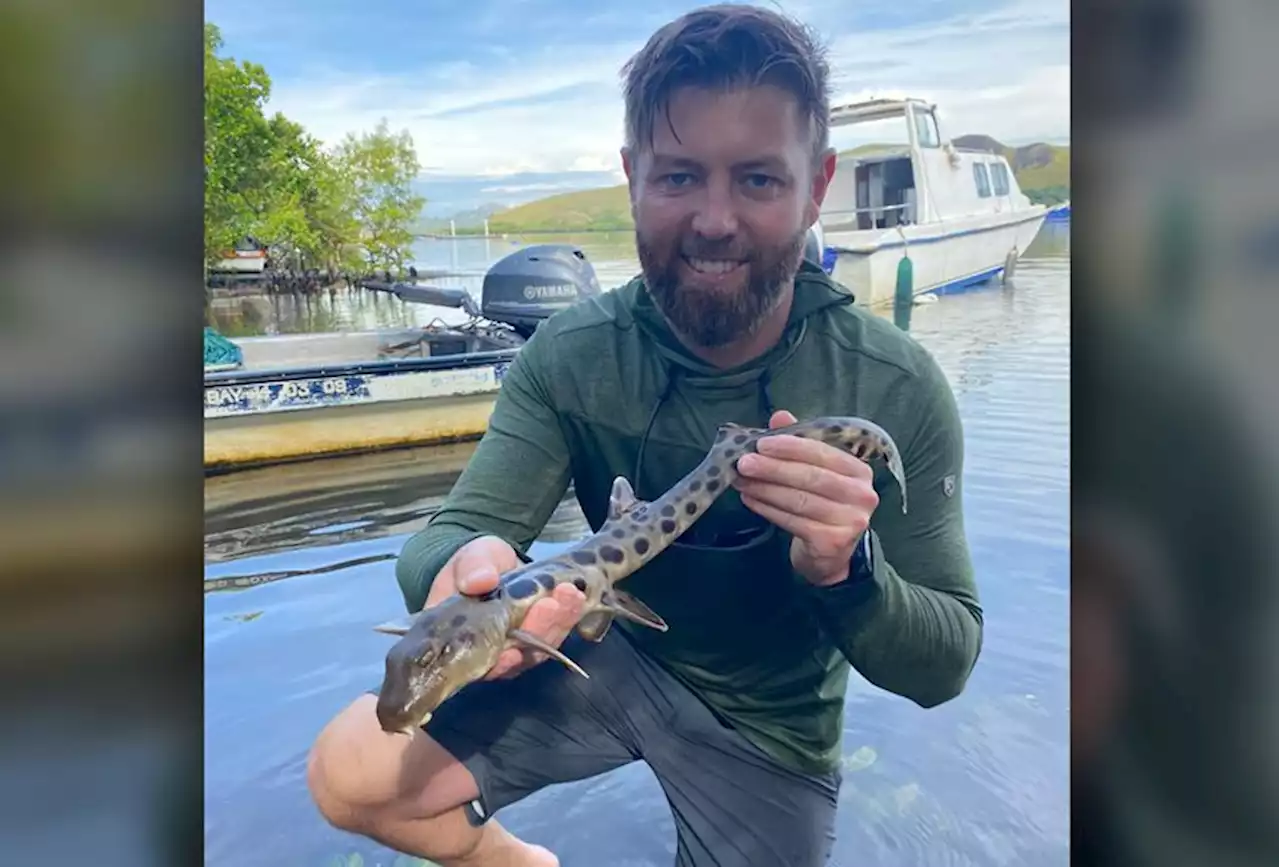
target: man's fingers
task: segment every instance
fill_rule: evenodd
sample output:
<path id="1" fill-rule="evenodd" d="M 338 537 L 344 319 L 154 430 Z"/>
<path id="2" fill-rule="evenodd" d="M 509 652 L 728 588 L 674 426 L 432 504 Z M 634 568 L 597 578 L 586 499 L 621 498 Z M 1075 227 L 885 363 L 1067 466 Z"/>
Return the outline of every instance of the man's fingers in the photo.
<path id="1" fill-rule="evenodd" d="M 521 629 L 542 639 L 554 647 L 559 647 L 581 618 L 585 596 L 571 585 L 561 585 L 554 590 L 552 594 L 532 605 L 522 623 Z M 490 674 L 490 678 L 514 677 L 530 667 L 546 660 L 544 653 L 526 647 L 508 649 L 502 653 Z"/>
<path id="2" fill-rule="evenodd" d="M 766 456 L 783 461 L 800 463 L 818 466 L 839 474 L 855 478 L 870 478 L 873 474 L 867 462 L 854 456 L 850 452 L 819 441 L 790 435 L 778 435 L 761 439 L 756 446 L 760 458 Z M 747 455 L 739 463 L 747 460 Z"/>

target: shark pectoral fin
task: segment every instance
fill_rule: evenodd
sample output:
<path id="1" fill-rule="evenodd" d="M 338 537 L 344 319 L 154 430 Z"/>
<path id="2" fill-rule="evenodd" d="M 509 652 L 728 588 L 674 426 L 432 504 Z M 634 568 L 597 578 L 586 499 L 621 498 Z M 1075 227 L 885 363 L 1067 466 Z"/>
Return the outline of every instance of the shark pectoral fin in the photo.
<path id="1" fill-rule="evenodd" d="M 601 642 L 612 626 L 614 616 L 611 611 L 597 610 L 584 615 L 580 620 L 577 626 L 577 631 L 585 639 L 596 643 Z"/>
<path id="2" fill-rule="evenodd" d="M 383 623 L 374 627 L 374 631 L 386 634 L 400 636 L 405 635 L 412 626 L 416 619 L 416 615 L 410 615 L 399 619 Z"/>
<path id="3" fill-rule="evenodd" d="M 514 642 L 522 644 L 544 653 L 560 662 L 572 671 L 589 680 L 589 675 L 576 663 L 556 648 L 550 645 L 541 639 L 523 630 L 512 630 L 508 636 Z"/>
<path id="4" fill-rule="evenodd" d="M 665 621 L 644 603 L 625 591 L 613 587 L 601 597 L 601 607 L 610 614 L 665 633 L 669 628 Z"/>

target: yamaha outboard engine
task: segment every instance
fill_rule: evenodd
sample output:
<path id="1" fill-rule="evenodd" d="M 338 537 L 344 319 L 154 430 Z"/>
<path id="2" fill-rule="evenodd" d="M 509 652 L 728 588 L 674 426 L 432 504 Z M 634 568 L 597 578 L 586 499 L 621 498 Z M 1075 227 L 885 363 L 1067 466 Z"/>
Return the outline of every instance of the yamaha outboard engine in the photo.
<path id="1" fill-rule="evenodd" d="M 523 248 L 501 259 L 490 268 L 484 277 L 482 291 L 482 313 L 488 319 L 509 324 L 523 337 L 528 339 L 543 320 L 583 299 L 601 294 L 598 279 L 584 252 L 578 246 L 565 244 L 545 244 Z"/>

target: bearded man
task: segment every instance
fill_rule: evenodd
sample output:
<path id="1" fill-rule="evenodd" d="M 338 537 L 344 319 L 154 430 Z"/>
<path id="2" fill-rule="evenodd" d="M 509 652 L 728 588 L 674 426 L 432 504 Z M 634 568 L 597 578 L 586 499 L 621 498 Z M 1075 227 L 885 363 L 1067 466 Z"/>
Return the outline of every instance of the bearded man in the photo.
<path id="1" fill-rule="evenodd" d="M 396 571 L 409 611 L 436 604 L 452 593 L 483 594 L 520 562 L 572 482 L 593 530 L 604 522 L 613 477 L 625 475 L 642 501 L 658 497 L 704 457 L 721 423 L 774 427 L 814 416 L 858 415 L 884 426 L 902 449 L 910 510 L 903 515 L 898 491 L 864 462 L 822 443 L 778 435 L 738 462 L 743 477 L 676 543 L 627 580 L 627 590 L 668 621 L 669 632 L 657 632 L 619 620 L 598 645 L 573 634 L 583 596 L 568 585 L 532 608 L 522 627 L 579 661 L 591 679 L 510 649 L 484 680 L 463 689 L 408 738 L 380 730 L 372 694 L 354 701 L 325 728 L 312 750 L 308 778 L 315 802 L 329 823 L 443 865 L 557 865 L 555 854 L 517 839 L 491 818 L 495 812 L 548 785 L 592 777 L 637 760 L 646 762 L 662 785 L 675 817 L 679 866 L 804 867 L 825 863 L 834 838 L 845 689 L 850 666 L 869 682 L 929 709 L 960 694 L 979 652 L 983 624 L 962 523 L 962 433 L 952 392 L 930 355 L 889 322 L 852 305 L 851 295 L 801 256 L 836 165 L 828 139 L 828 72 L 820 47 L 804 28 L 770 11 L 750 6 L 714 6 L 689 13 L 659 29 L 625 68 L 626 139 L 621 158 L 628 180 L 642 274 L 628 284 L 552 317 L 533 335 L 505 379 L 487 432 L 440 511 L 405 547 Z"/>

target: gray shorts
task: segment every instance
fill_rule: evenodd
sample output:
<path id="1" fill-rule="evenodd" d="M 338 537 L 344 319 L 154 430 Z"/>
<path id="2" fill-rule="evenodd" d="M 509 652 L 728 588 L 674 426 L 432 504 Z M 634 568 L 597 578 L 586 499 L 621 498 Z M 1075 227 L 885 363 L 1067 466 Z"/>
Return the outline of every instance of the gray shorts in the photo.
<path id="1" fill-rule="evenodd" d="M 592 675 L 586 680 L 550 660 L 512 679 L 473 684 L 446 702 L 423 728 L 472 772 L 481 798 L 466 808 L 473 825 L 546 786 L 589 778 L 638 760 L 646 762 L 663 788 L 673 812 L 677 834 L 676 867 L 817 867 L 826 863 L 833 843 L 840 774 L 806 775 L 782 765 L 718 719 L 688 688 L 639 651 L 616 626 L 598 645 L 571 635 L 562 648 Z"/>

